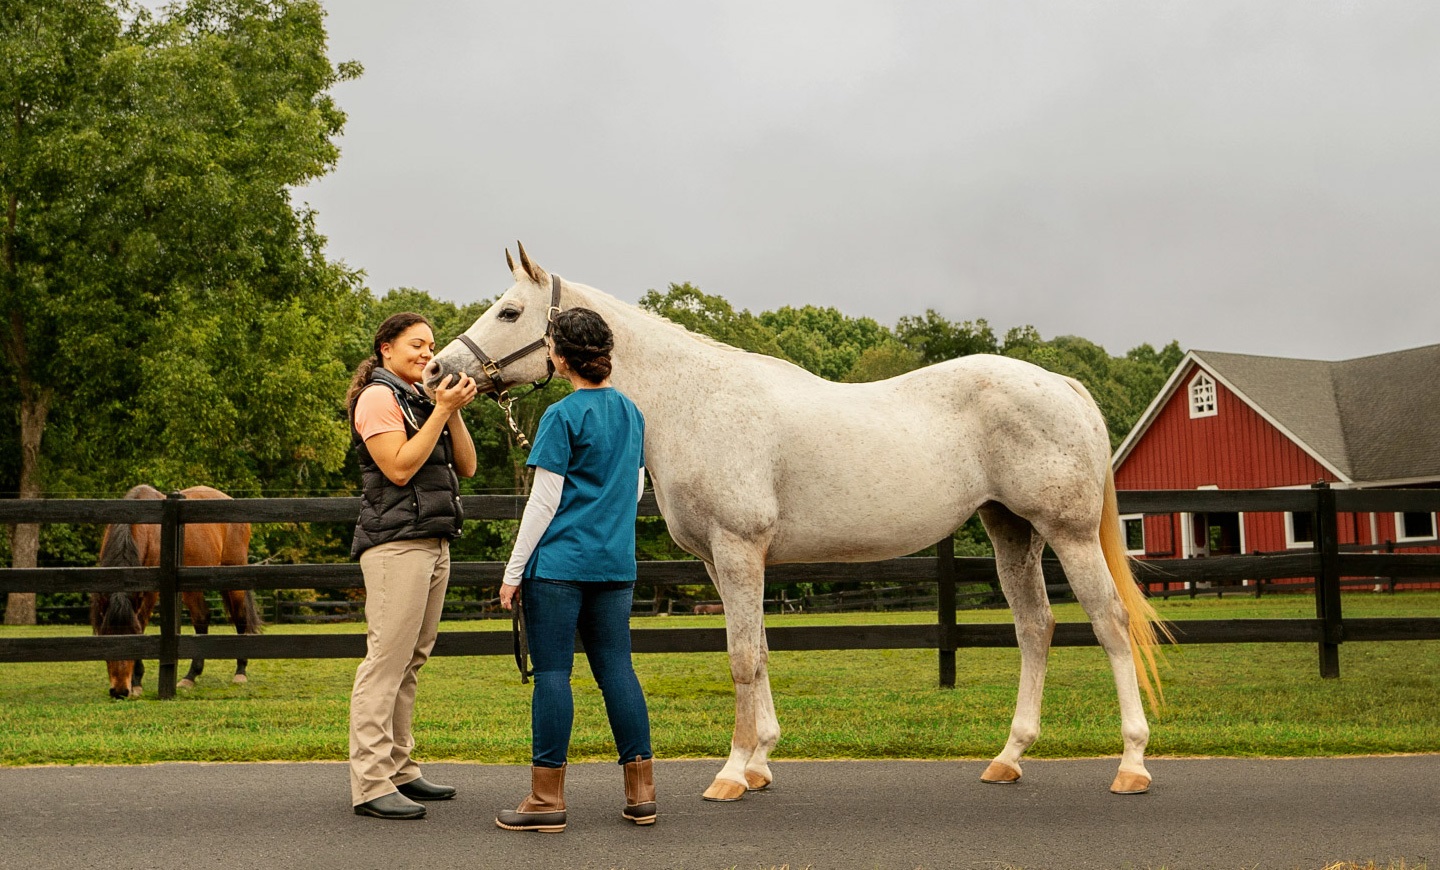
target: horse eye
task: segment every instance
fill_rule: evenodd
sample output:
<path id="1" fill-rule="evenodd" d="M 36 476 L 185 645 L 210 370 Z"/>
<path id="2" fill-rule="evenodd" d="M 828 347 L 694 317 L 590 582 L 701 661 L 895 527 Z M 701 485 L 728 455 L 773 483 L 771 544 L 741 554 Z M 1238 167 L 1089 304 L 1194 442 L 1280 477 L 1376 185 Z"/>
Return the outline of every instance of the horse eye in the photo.
<path id="1" fill-rule="evenodd" d="M 505 322 L 513 322 L 517 320 L 520 314 L 519 309 L 507 307 L 499 312 L 497 316 L 498 319 Z"/>

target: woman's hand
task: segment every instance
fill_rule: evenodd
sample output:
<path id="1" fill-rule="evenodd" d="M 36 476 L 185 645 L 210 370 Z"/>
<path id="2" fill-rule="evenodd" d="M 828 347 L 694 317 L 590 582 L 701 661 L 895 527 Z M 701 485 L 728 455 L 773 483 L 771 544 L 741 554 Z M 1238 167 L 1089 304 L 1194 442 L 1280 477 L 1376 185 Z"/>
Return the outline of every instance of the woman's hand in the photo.
<path id="1" fill-rule="evenodd" d="M 506 610 L 511 610 L 521 587 L 502 583 L 499 596 L 501 607 Z"/>
<path id="2" fill-rule="evenodd" d="M 435 404 L 448 416 L 471 403 L 478 394 L 478 385 L 470 375 L 462 372 L 457 375 L 449 375 L 435 390 Z"/>

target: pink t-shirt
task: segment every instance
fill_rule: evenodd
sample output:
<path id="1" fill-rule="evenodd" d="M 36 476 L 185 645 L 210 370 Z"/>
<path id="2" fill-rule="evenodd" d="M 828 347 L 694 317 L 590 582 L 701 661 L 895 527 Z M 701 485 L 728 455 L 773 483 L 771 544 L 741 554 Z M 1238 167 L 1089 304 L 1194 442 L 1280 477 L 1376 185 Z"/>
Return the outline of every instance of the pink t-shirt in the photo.
<path id="1" fill-rule="evenodd" d="M 400 406 L 391 388 L 383 384 L 371 384 L 362 391 L 356 403 L 354 417 L 356 429 L 363 441 L 368 441 L 372 436 L 394 431 L 405 431 L 405 425 Z"/>

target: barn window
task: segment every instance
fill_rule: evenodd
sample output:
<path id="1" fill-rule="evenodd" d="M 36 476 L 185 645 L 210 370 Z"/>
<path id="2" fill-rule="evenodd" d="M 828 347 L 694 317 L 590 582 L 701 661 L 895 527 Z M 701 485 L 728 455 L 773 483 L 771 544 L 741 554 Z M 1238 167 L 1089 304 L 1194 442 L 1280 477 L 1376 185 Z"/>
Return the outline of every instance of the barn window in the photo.
<path id="1" fill-rule="evenodd" d="M 1435 539 L 1436 535 L 1435 515 L 1431 513 L 1419 512 L 1406 512 L 1395 514 L 1398 541 Z"/>
<path id="2" fill-rule="evenodd" d="M 1202 371 L 1191 380 L 1189 389 L 1190 401 L 1189 417 L 1194 418 L 1213 416 L 1217 414 L 1215 381 Z"/>
<path id="3" fill-rule="evenodd" d="M 1120 516 L 1124 532 L 1126 545 L 1126 551 L 1128 555 L 1143 555 L 1145 550 L 1143 514 L 1133 514 Z"/>
<path id="4" fill-rule="evenodd" d="M 1286 540 L 1287 548 L 1314 547 L 1314 515 L 1308 512 L 1286 513 Z"/>

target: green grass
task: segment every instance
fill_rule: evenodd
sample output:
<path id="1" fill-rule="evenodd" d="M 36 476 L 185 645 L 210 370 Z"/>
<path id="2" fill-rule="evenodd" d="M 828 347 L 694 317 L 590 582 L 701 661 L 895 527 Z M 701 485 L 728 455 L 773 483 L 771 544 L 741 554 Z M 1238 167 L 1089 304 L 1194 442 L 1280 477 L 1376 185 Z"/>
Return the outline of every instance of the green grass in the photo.
<path id="1" fill-rule="evenodd" d="M 348 698 L 356 660 L 253 660 L 247 686 L 228 683 L 232 663 L 212 660 L 200 684 L 170 703 L 155 700 L 153 666 L 145 698 L 128 702 L 109 701 L 102 663 L 0 664 L 0 765 L 177 761 L 340 760 L 346 758 Z M 1440 751 L 1440 641 L 1343 644 L 1340 680 L 1321 680 L 1313 644 L 1200 645 L 1168 649 L 1162 673 L 1167 704 L 1151 717 L 1150 755 L 1307 756 Z M 1013 708 L 1019 665 L 1018 650 L 959 650 L 957 690 L 938 689 L 936 652 L 905 650 L 772 653 L 771 678 L 783 734 L 776 758 L 989 758 L 1003 746 Z M 439 657 L 427 664 L 421 677 L 416 726 L 422 759 L 520 763 L 529 761 L 529 685 L 521 685 L 509 657 Z M 656 754 L 664 758 L 724 756 L 733 724 L 733 694 L 723 653 L 636 655 L 636 665 L 650 704 Z M 1042 758 L 1119 755 L 1120 743 L 1113 681 L 1098 647 L 1053 649 L 1046 689 L 1042 736 L 1029 754 Z M 1314 617 L 1312 599 L 1297 597 L 1156 602 L 1167 619 Z M 577 663 L 574 761 L 609 758 L 613 750 L 600 699 L 581 658 Z M 1440 593 L 1347 594 L 1344 612 L 1351 617 L 1440 615 Z M 769 617 L 769 625 L 930 622 L 933 613 Z M 635 620 L 638 627 L 720 626 L 720 616 Z M 0 627 L 0 637 L 81 635 L 86 628 Z M 360 625 L 316 627 L 276 626 L 269 633 L 360 632 Z M 444 623 L 442 630 L 507 630 L 508 622 Z M 962 612 L 961 622 L 1009 622 L 1009 612 Z M 1077 607 L 1056 608 L 1061 621 L 1084 620 Z"/>

